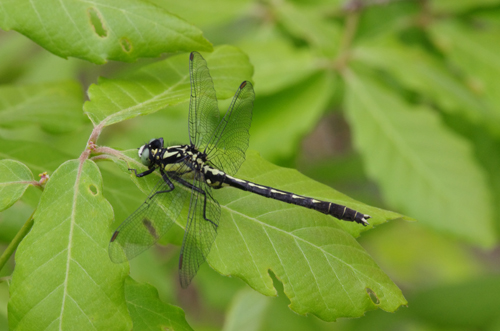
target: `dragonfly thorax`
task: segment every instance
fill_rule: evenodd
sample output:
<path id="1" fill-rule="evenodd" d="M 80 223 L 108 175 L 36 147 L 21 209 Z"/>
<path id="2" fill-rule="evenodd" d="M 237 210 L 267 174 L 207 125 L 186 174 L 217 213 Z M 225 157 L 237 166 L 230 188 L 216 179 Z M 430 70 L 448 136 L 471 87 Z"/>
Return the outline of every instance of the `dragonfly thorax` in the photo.
<path id="1" fill-rule="evenodd" d="M 207 154 L 198 151 L 195 146 L 189 145 L 176 145 L 163 148 L 163 138 L 159 138 L 157 139 L 153 139 L 148 143 L 140 147 L 138 153 L 142 163 L 150 168 L 157 168 L 159 167 L 168 172 L 178 171 L 181 167 L 188 167 L 183 171 L 187 174 L 194 170 L 200 171 L 206 166 L 207 160 Z"/>

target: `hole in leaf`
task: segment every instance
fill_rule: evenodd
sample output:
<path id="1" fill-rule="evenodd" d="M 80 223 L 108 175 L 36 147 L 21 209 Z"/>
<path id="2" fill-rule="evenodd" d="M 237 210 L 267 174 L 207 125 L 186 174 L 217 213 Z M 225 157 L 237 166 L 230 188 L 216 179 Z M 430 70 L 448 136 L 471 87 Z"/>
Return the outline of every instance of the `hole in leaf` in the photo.
<path id="1" fill-rule="evenodd" d="M 89 185 L 89 189 L 90 191 L 93 195 L 97 195 L 98 191 L 96 186 L 92 184 L 93 185 Z"/>
<path id="2" fill-rule="evenodd" d="M 372 289 L 368 288 L 366 288 L 366 291 L 368 294 L 373 303 L 377 305 L 381 303 L 380 302 L 376 294 Z"/>
<path id="3" fill-rule="evenodd" d="M 90 20 L 90 22 L 92 26 L 94 31 L 98 36 L 102 38 L 107 37 L 107 31 L 104 22 L 104 20 L 101 14 L 96 8 L 92 7 L 87 10 Z"/>
<path id="4" fill-rule="evenodd" d="M 127 53 L 130 53 L 133 49 L 133 47 L 130 41 L 126 37 L 122 37 L 120 40 L 120 44 L 123 51 Z"/>

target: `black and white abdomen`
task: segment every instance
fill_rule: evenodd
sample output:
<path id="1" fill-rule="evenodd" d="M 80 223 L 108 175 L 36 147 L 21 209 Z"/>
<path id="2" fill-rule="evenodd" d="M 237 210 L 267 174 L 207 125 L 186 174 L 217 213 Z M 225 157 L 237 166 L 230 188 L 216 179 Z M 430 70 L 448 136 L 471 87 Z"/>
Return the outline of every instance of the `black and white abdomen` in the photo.
<path id="1" fill-rule="evenodd" d="M 269 198 L 315 210 L 324 214 L 330 215 L 340 220 L 351 221 L 367 226 L 368 224 L 367 220 L 370 216 L 358 212 L 345 206 L 326 201 L 321 200 L 292 193 L 261 185 L 229 176 L 224 174 L 223 182 L 224 186 L 230 186 L 257 194 Z"/>

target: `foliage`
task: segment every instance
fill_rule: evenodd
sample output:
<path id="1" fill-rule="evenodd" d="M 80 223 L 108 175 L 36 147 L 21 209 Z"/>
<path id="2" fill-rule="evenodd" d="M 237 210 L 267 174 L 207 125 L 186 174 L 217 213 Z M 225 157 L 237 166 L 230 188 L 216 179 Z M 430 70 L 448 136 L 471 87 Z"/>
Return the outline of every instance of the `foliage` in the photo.
<path id="1" fill-rule="evenodd" d="M 484 251 L 496 246 L 499 231 L 500 179 L 499 70 L 500 5 L 497 0 L 431 1 L 249 1 L 100 0 L 90 3 L 65 1 L 11 1 L 0 1 L 0 29 L 13 31 L 0 33 L 0 241 L 9 245 L 0 259 L 0 330 L 60 329 L 104 330 L 221 329 L 227 330 L 380 329 L 493 329 L 500 324 L 495 314 L 499 279 L 490 271 L 497 254 Z M 187 53 L 194 50 L 203 51 L 223 110 L 243 79 L 253 81 L 256 93 L 250 141 L 250 151 L 237 177 L 301 194 L 341 203 L 372 216 L 369 227 L 343 222 L 321 214 L 229 188 L 214 192 L 222 208 L 221 226 L 211 254 L 188 290 L 180 290 L 177 279 L 177 261 L 188 205 L 162 242 L 167 248 L 152 249 L 131 262 L 131 277 L 128 264 L 112 264 L 106 250 L 112 232 L 144 199 L 159 178 L 157 174 L 138 179 L 127 168 L 141 169 L 135 148 L 154 137 L 163 137 L 168 142 L 187 143 L 187 110 L 190 93 Z M 398 286 L 402 287 L 410 305 L 389 315 L 407 302 Z M 310 178 L 332 185 L 356 200 Z M 51 177 L 36 180 L 34 175 L 45 172 Z M 7 261 L 19 243 L 15 258 Z"/>

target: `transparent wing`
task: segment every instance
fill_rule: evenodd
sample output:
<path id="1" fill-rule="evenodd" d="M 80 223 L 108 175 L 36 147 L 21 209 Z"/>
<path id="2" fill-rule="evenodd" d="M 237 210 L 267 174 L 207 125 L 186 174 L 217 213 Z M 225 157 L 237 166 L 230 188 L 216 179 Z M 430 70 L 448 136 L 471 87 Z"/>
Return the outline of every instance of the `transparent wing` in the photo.
<path id="1" fill-rule="evenodd" d="M 156 243 L 169 229 L 180 214 L 185 201 L 189 195 L 190 190 L 177 186 L 181 185 L 174 182 L 176 186 L 173 191 L 161 193 L 156 193 L 170 190 L 170 186 L 161 178 L 153 189 L 144 203 L 119 226 L 113 235 L 108 249 L 111 260 L 116 263 L 120 263 L 133 258 Z"/>
<path id="2" fill-rule="evenodd" d="M 235 94 L 231 103 L 225 115 L 220 122 L 206 150 L 209 160 L 218 168 L 224 171 L 230 175 L 234 176 L 245 159 L 245 155 L 249 142 L 249 133 L 252 117 L 252 112 L 255 96 L 252 84 L 245 80 L 240 86 Z"/>
<path id="3" fill-rule="evenodd" d="M 198 178 L 193 181 L 193 185 L 196 185 L 197 189 L 192 190 L 189 213 L 179 262 L 179 273 L 181 286 L 186 289 L 196 274 L 199 268 L 204 262 L 210 251 L 212 245 L 216 237 L 221 211 L 220 206 L 216 200 L 211 196 L 211 188 Z M 198 191 L 203 190 L 206 194 L 204 195 Z"/>
<path id="4" fill-rule="evenodd" d="M 190 138 L 190 142 L 199 148 L 199 150 L 204 150 L 215 130 L 219 122 L 220 114 L 213 82 L 208 69 L 207 64 L 203 57 L 197 52 L 190 53 L 190 75 L 191 91 L 189 115 L 189 122 L 188 126 Z"/>

